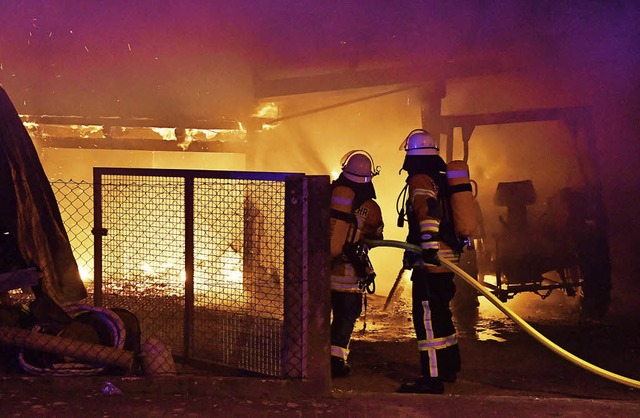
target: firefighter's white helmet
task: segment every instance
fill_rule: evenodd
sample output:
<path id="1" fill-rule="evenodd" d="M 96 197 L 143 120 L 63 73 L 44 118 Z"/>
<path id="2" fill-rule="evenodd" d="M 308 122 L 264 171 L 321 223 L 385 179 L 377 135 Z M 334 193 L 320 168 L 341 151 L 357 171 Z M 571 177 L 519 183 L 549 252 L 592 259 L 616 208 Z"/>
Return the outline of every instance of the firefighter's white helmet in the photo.
<path id="1" fill-rule="evenodd" d="M 363 150 L 352 150 L 344 155 L 341 160 L 342 170 L 345 177 L 350 180 L 359 183 L 370 183 L 373 177 L 379 174 L 380 168 L 378 167 L 374 167 L 373 159 L 369 153 Z"/>
<path id="2" fill-rule="evenodd" d="M 416 129 L 411 131 L 400 146 L 400 150 L 405 150 L 407 155 L 439 155 L 439 149 L 433 136 L 428 132 L 422 129 Z"/>

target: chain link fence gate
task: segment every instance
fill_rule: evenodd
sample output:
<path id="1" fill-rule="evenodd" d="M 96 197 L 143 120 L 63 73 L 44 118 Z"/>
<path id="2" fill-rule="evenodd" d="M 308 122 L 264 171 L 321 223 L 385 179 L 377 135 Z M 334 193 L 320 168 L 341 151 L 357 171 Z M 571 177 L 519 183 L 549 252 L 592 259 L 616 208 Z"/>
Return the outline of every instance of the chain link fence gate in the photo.
<path id="1" fill-rule="evenodd" d="M 92 229 L 94 213 L 93 208 L 93 184 L 83 181 L 78 182 L 70 180 L 70 181 L 55 180 L 50 183 L 58 204 L 62 218 L 79 270 L 90 296 L 87 302 L 92 304 L 93 284 L 94 247 Z"/>
<path id="2" fill-rule="evenodd" d="M 94 300 L 96 305 L 129 310 L 138 317 L 143 335 L 161 340 L 183 361 L 223 365 L 249 374 L 312 381 L 316 389 L 328 387 L 328 348 L 329 294 L 327 265 L 329 180 L 327 176 L 305 176 L 300 174 L 141 169 L 95 168 L 94 173 L 94 235 L 95 243 Z"/>
<path id="3" fill-rule="evenodd" d="M 36 352 L 22 361 L 24 370 L 32 374 L 76 375 L 100 373 L 103 367 L 84 367 L 82 362 L 67 370 L 56 369 L 50 354 L 72 357 L 87 363 L 109 364 L 118 368 L 130 369 L 135 359 L 119 331 L 137 321 L 143 337 L 156 339 L 167 345 L 175 357 L 187 364 L 223 366 L 236 371 L 235 376 L 263 376 L 281 378 L 294 382 L 297 389 L 321 393 L 329 387 L 329 335 L 328 224 L 329 180 L 327 176 L 306 176 L 298 174 L 131 169 L 94 169 L 94 183 L 55 181 L 51 183 L 76 260 L 89 294 L 81 303 L 64 307 L 75 322 L 62 333 L 32 331 L 14 327 L 2 327 L 3 341 L 24 342 Z M 11 293 L 15 301 L 30 302 L 34 295 L 16 290 Z M 104 341 L 94 340 L 96 322 L 100 331 L 113 335 Z M 86 335 L 85 320 L 93 321 L 90 333 Z M 201 373 L 220 368 L 199 368 Z M 39 358 L 43 351 L 48 358 Z M 63 361 L 64 368 L 72 365 Z"/>

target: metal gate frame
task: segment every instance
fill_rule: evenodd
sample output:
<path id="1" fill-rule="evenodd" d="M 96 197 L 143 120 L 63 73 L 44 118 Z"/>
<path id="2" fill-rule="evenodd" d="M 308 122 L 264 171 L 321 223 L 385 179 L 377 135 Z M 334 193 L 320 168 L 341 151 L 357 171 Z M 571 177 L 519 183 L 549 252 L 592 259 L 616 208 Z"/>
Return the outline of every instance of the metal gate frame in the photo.
<path id="1" fill-rule="evenodd" d="M 184 245 L 185 253 L 184 312 L 183 337 L 180 360 L 186 362 L 193 359 L 194 321 L 194 182 L 197 178 L 285 182 L 284 220 L 283 312 L 282 345 L 280 353 L 281 373 L 276 377 L 308 381 L 317 393 L 322 393 L 330 388 L 329 357 L 329 345 L 330 296 L 328 256 L 329 242 L 328 236 L 329 214 L 328 205 L 330 193 L 328 176 L 309 176 L 293 173 L 281 173 L 125 168 L 111 168 L 95 167 L 94 172 L 94 300 L 96 306 L 103 306 L 103 257 L 103 238 L 110 232 L 105 229 L 103 220 L 104 188 L 104 176 L 163 177 L 183 178 L 184 201 Z"/>

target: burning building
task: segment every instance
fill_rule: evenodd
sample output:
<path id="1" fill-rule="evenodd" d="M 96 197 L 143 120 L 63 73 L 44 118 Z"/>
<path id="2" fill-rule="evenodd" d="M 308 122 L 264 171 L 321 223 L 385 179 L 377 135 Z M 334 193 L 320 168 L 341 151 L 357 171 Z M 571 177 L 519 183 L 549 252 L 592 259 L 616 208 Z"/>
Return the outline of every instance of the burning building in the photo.
<path id="1" fill-rule="evenodd" d="M 17 108 L 29 126 L 49 178 L 93 181 L 92 167 L 136 167 L 182 169 L 253 170 L 326 174 L 338 169 L 339 158 L 348 150 L 365 148 L 383 169 L 376 182 L 388 238 L 404 240 L 404 231 L 393 227 L 396 216 L 396 198 L 403 184 L 396 172 L 401 166 L 403 154 L 396 149 L 410 130 L 421 126 L 440 134 L 441 152 L 448 158 L 467 158 L 486 225 L 485 237 L 490 238 L 499 226 L 503 209 L 493 204 L 499 183 L 532 180 L 538 197 L 528 211 L 535 220 L 546 212 L 548 199 L 565 187 L 593 185 L 606 210 L 613 273 L 615 309 L 634 309 L 635 264 L 629 240 L 638 233 L 635 170 L 638 52 L 636 47 L 638 7 L 630 4 L 586 5 L 579 3 L 514 5 L 456 2 L 441 5 L 425 1 L 401 7 L 368 2 L 285 9 L 277 5 L 249 9 L 201 1 L 190 2 L 177 10 L 167 1 L 163 12 L 112 1 L 96 14 L 88 4 L 72 8 L 41 0 L 29 6 L 8 5 L 0 58 L 0 82 L 15 99 Z M 372 252 L 381 294 L 388 290 L 401 265 L 399 254 L 382 248 Z M 214 255 L 228 261 L 228 270 L 236 271 L 238 242 L 227 242 Z M 172 268 L 164 262 L 135 265 L 150 277 Z M 590 121 L 578 123 L 566 110 L 585 109 Z"/>

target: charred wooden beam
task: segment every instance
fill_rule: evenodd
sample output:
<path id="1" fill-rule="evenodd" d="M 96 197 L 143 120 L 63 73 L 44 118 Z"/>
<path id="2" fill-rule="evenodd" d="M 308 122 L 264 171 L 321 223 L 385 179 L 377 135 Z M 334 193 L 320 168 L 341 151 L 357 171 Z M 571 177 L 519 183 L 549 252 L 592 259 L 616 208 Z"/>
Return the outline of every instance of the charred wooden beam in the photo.
<path id="1" fill-rule="evenodd" d="M 466 127 L 486 125 L 549 121 L 556 120 L 570 121 L 583 120 L 587 120 L 589 113 L 588 108 L 582 107 L 565 107 L 563 108 L 550 108 L 505 112 L 495 113 L 442 116 L 442 132 L 445 133 L 450 129 L 457 127 Z"/>
<path id="2" fill-rule="evenodd" d="M 431 65 L 416 65 L 387 67 L 367 70 L 345 71 L 336 71 L 329 73 L 317 75 L 268 79 L 258 76 L 254 77 L 254 97 L 258 99 L 291 95 L 391 85 L 426 83 L 455 78 L 496 74 L 509 70 L 510 65 L 499 63 L 495 61 L 480 61 L 476 60 L 472 63 L 460 62 L 435 63 Z"/>
<path id="3" fill-rule="evenodd" d="M 238 120 L 228 119 L 204 120 L 182 120 L 178 123 L 177 121 L 163 120 L 148 118 L 97 117 L 86 116 L 52 115 L 21 115 L 21 119 L 25 122 L 35 123 L 49 125 L 58 125 L 67 126 L 74 125 L 95 126 L 133 128 L 143 128 L 147 127 L 160 128 L 172 128 L 181 127 L 191 129 L 216 130 L 235 130 L 239 128 Z"/>
<path id="4" fill-rule="evenodd" d="M 214 141 L 193 141 L 189 143 L 185 143 L 174 140 L 148 139 L 99 138 L 98 139 L 76 138 L 34 138 L 33 140 L 35 145 L 40 148 L 65 148 L 82 149 L 105 150 L 127 150 L 150 151 L 164 151 L 205 152 L 230 153 L 243 153 L 247 152 L 247 144 L 243 141 L 232 142 Z"/>

